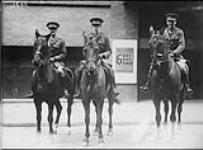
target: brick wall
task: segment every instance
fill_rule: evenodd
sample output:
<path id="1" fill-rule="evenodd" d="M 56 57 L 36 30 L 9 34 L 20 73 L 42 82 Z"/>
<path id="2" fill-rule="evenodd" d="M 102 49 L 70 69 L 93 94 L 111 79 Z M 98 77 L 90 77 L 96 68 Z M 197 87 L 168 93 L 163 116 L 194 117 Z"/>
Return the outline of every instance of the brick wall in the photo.
<path id="1" fill-rule="evenodd" d="M 90 31 L 91 27 L 89 21 L 89 19 L 95 16 L 101 17 L 105 20 L 103 30 L 107 34 L 109 34 L 109 30 L 110 26 L 109 21 L 110 7 L 85 7 L 87 6 L 81 7 L 76 6 L 72 7 L 68 6 L 64 7 L 56 6 L 52 7 L 48 6 L 32 6 L 16 7 L 12 7 L 9 5 L 3 5 L 3 25 L 2 29 L 3 33 L 3 45 L 12 46 L 29 46 L 33 45 L 34 35 L 35 29 L 38 28 L 41 34 L 45 34 L 49 32 L 46 27 L 46 23 L 53 20 L 58 21 L 61 25 L 58 31 L 59 36 L 64 38 L 68 46 L 83 46 L 83 42 L 82 33 L 83 30 Z"/>
<path id="2" fill-rule="evenodd" d="M 126 6 L 124 2 L 122 1 L 112 1 L 111 8 L 111 24 L 110 29 L 111 27 L 111 38 L 116 39 L 138 39 L 138 16 L 137 9 L 134 7 Z"/>

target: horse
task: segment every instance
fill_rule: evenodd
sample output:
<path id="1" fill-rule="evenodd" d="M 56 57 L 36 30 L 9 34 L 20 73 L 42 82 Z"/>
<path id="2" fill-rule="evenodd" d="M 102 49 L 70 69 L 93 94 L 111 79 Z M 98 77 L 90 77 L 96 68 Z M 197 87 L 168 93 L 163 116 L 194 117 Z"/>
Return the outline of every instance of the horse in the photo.
<path id="1" fill-rule="evenodd" d="M 151 90 L 153 102 L 154 105 L 156 110 L 156 114 L 155 118 L 157 126 L 158 127 L 160 127 L 161 118 L 160 109 L 160 104 L 162 100 L 164 104 L 164 108 L 165 116 L 164 123 L 167 123 L 168 112 L 169 110 L 168 102 L 170 101 L 171 103 L 171 110 L 170 121 L 174 124 L 176 120 L 176 110 L 178 106 L 178 123 L 182 122 L 181 121 L 182 104 L 183 104 L 185 97 L 185 87 L 180 67 L 174 59 L 170 54 L 170 50 L 166 39 L 161 35 L 159 31 L 155 31 L 151 26 L 150 31 L 151 37 L 149 41 L 149 44 L 152 50 L 152 55 L 154 63 L 154 70 L 151 77 Z"/>
<path id="2" fill-rule="evenodd" d="M 42 103 L 45 102 L 48 104 L 48 111 L 49 133 L 53 133 L 57 132 L 57 129 L 62 109 L 62 106 L 59 100 L 63 95 L 63 88 L 65 87 L 67 88 L 70 95 L 68 99 L 67 98 L 68 104 L 67 112 L 68 114 L 68 127 L 70 128 L 71 124 L 70 123 L 71 108 L 73 101 L 73 97 L 75 89 L 75 77 L 72 71 L 66 67 L 65 70 L 66 77 L 63 82 L 63 86 L 59 76 L 59 75 L 53 65 L 49 60 L 50 50 L 48 46 L 48 40 L 50 36 L 50 34 L 46 35 L 41 35 L 36 29 L 35 34 L 35 39 L 33 48 L 34 52 L 33 54 L 34 56 L 32 62 L 34 66 L 35 70 L 33 74 L 32 83 L 32 89 L 34 96 L 34 102 L 36 110 L 37 130 L 39 132 L 41 132 L 41 119 Z M 57 116 L 54 125 L 55 125 L 53 130 L 53 110 L 54 106 L 56 106 L 57 112 Z"/>
<path id="3" fill-rule="evenodd" d="M 99 143 L 104 143 L 102 128 L 103 119 L 102 116 L 104 101 L 104 100 L 107 96 L 109 103 L 109 128 L 108 133 L 111 134 L 113 126 L 112 123 L 113 105 L 114 101 L 113 97 L 112 90 L 110 87 L 107 76 L 105 70 L 102 65 L 102 59 L 100 55 L 99 54 L 99 48 L 95 37 L 85 37 L 87 42 L 83 48 L 83 54 L 85 58 L 85 62 L 81 77 L 80 84 L 81 94 L 82 98 L 82 102 L 85 112 L 85 123 L 86 127 L 84 143 L 86 145 L 90 144 L 89 143 L 89 139 L 90 135 L 89 131 L 90 117 L 90 103 L 92 100 L 95 107 L 96 115 L 96 123 L 95 132 L 97 132 L 98 133 Z"/>

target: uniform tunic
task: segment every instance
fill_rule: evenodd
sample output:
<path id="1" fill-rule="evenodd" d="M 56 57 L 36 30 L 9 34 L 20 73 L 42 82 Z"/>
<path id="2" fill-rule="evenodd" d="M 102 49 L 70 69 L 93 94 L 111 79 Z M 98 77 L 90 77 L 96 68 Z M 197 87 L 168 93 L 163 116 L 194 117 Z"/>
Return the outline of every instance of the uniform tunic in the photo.
<path id="1" fill-rule="evenodd" d="M 108 51 L 112 52 L 110 45 L 110 43 L 109 38 L 104 35 L 105 34 L 101 32 L 97 34 L 93 33 L 88 34 L 88 37 L 92 37 L 92 36 L 96 38 L 96 41 L 99 47 L 99 53 L 108 52 Z M 88 41 L 85 41 L 85 45 L 86 43 Z"/>
<path id="2" fill-rule="evenodd" d="M 183 30 L 182 30 L 179 28 L 175 27 L 172 31 L 168 28 L 165 29 L 163 35 L 166 39 L 168 42 L 170 50 L 177 56 L 178 56 L 179 59 L 178 59 L 177 63 L 181 69 L 182 70 L 187 74 L 189 72 L 189 68 L 187 64 L 186 65 L 186 60 L 184 58 L 181 54 L 185 48 L 185 41 L 184 34 Z"/>
<path id="3" fill-rule="evenodd" d="M 48 45 L 51 51 L 51 53 L 50 57 L 54 57 L 55 61 L 58 62 L 62 62 L 64 63 L 67 53 L 66 48 L 65 41 L 62 39 L 58 37 L 54 36 L 55 37 L 50 37 L 49 42 L 48 40 Z"/>
<path id="4" fill-rule="evenodd" d="M 169 46 L 170 50 L 174 52 L 175 54 L 179 56 L 183 51 L 185 47 L 185 42 L 184 33 L 181 29 L 176 27 L 177 28 L 173 28 L 175 29 L 171 31 L 169 28 L 166 28 L 163 33 L 163 36 L 167 39 Z"/>

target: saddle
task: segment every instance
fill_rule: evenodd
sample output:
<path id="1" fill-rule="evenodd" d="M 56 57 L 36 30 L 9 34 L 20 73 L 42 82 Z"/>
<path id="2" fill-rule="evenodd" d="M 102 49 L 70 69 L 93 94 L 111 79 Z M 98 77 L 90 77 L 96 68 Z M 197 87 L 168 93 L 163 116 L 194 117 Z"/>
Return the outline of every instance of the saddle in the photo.
<path id="1" fill-rule="evenodd" d="M 181 71 L 182 72 L 187 74 L 189 71 L 189 67 L 187 63 L 189 61 L 186 59 L 182 57 L 184 56 L 178 56 L 180 57 L 175 57 L 174 60 L 176 64 L 177 64 Z"/>

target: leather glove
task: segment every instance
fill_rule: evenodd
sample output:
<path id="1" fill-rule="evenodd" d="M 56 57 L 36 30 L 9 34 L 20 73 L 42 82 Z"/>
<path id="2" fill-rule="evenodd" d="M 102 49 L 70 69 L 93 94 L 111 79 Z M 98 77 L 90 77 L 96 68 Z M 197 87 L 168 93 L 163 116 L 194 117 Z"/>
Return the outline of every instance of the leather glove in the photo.
<path id="1" fill-rule="evenodd" d="M 56 59 L 54 57 L 50 57 L 49 60 L 50 62 L 54 62 Z"/>
<path id="2" fill-rule="evenodd" d="M 173 52 L 170 52 L 169 56 L 173 58 L 177 55 Z"/>

